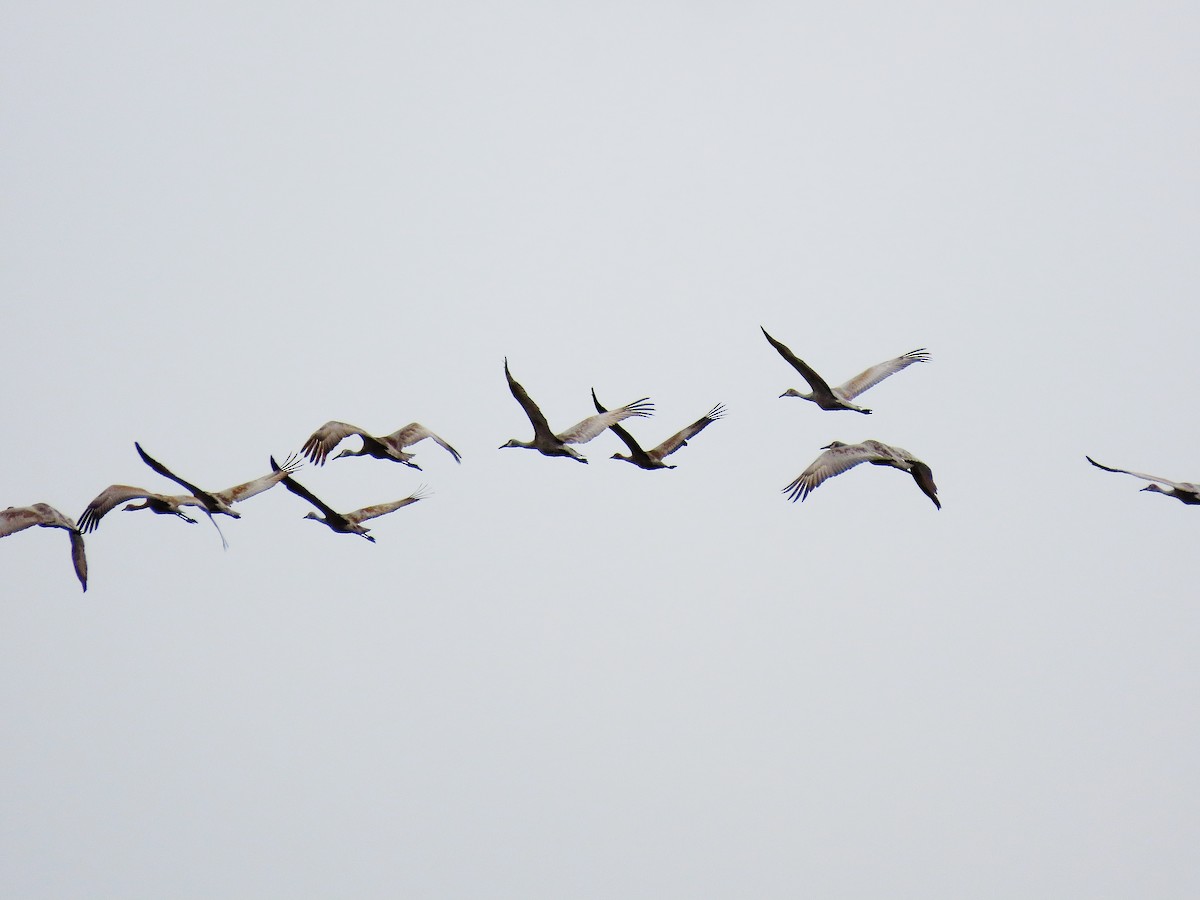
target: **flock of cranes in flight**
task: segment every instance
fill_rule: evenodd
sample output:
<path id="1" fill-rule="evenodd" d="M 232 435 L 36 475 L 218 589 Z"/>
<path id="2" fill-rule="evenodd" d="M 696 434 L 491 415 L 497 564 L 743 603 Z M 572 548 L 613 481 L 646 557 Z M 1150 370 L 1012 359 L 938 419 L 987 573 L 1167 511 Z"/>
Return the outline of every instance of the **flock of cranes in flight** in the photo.
<path id="1" fill-rule="evenodd" d="M 204 512 L 216 527 L 215 515 L 241 518 L 234 505 L 280 484 L 316 508 L 304 517 L 326 524 L 333 532 L 357 535 L 374 542 L 363 522 L 398 510 L 429 496 L 424 486 L 405 498 L 340 514 L 292 477 L 302 464 L 300 455 L 292 454 L 280 464 L 270 457 L 271 473 L 221 491 L 209 492 L 177 475 L 135 443 L 136 452 L 152 470 L 182 487 L 188 493 L 171 495 L 116 483 L 103 490 L 75 521 L 44 502 L 0 511 L 0 538 L 37 526 L 64 529 L 69 535 L 73 567 L 84 592 L 87 588 L 87 566 L 83 535 L 95 530 L 105 515 L 124 503 L 126 512 L 145 509 L 196 524 L 196 520 L 183 511 L 190 506 Z M 653 415 L 654 405 L 645 397 L 611 410 L 603 406 L 592 389 L 595 414 L 556 434 L 542 412 L 511 372 L 505 358 L 504 369 L 509 389 L 534 428 L 531 441 L 511 439 L 500 447 L 532 449 L 546 456 L 563 456 L 586 464 L 588 460 L 572 446 L 588 443 L 608 429 L 618 436 L 630 452 L 611 457 L 648 470 L 676 468 L 664 461 L 725 413 L 721 403 L 652 449 L 644 449 L 620 423 L 628 419 Z M 791 501 L 803 500 L 822 483 L 862 463 L 891 467 L 907 473 L 939 510 L 941 506 L 930 467 L 909 451 L 874 440 L 853 444 L 834 441 L 782 491 Z M 318 428 L 303 444 L 300 452 L 314 465 L 323 466 L 333 451 L 347 438 L 359 437 L 359 449 L 344 449 L 334 457 L 363 456 L 396 462 L 420 470 L 408 448 L 429 438 L 461 463 L 461 454 L 433 431 L 414 422 L 386 436 L 376 436 L 345 422 L 331 421 Z M 930 355 L 921 348 L 871 367 L 833 388 L 816 371 L 763 329 L 767 341 L 808 383 L 808 394 L 790 388 L 779 396 L 806 399 L 825 411 L 850 411 L 870 415 L 871 410 L 851 402 L 865 391 L 914 363 L 929 361 Z M 1164 494 L 1190 505 L 1200 505 L 1200 484 L 1173 481 L 1146 474 L 1101 465 L 1089 456 L 1088 462 L 1105 471 L 1126 474 L 1151 482 L 1141 490 Z"/>

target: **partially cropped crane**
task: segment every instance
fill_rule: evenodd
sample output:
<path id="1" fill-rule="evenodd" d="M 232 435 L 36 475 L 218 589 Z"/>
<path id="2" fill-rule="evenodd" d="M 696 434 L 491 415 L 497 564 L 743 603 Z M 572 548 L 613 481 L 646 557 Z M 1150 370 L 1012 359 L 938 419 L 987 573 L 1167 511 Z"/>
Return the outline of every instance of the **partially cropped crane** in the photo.
<path id="1" fill-rule="evenodd" d="M 1189 505 L 1200 505 L 1200 484 L 1174 481 L 1146 474 L 1115 468 L 1108 467 L 1098 463 L 1089 456 L 1084 456 L 1092 465 L 1105 471 L 1130 475 L 1148 481 L 1153 482 L 1140 490 L 1145 491 L 1159 493 L 1179 500 L 1183 503 Z M 1160 484 L 1168 485 L 1168 488 L 1160 487 Z"/>
<path id="2" fill-rule="evenodd" d="M 59 528 L 67 531 L 70 537 L 72 562 L 77 577 L 82 587 L 83 591 L 87 591 L 87 564 L 82 534 L 75 521 L 48 504 L 39 502 L 26 507 L 10 507 L 0 512 L 0 537 L 5 537 L 34 526 Z"/>

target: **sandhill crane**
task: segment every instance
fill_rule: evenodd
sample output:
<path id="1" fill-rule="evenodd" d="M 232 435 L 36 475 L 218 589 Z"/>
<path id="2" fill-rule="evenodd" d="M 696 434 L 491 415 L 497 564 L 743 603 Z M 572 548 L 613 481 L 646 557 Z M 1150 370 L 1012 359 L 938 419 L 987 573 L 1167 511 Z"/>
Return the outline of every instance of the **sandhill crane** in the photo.
<path id="1" fill-rule="evenodd" d="M 200 502 L 185 505 L 198 505 L 211 515 L 221 514 L 240 519 L 240 513 L 233 509 L 231 503 L 243 500 L 269 489 L 284 477 L 275 472 L 220 492 L 208 492 L 181 478 L 144 451 L 136 441 L 134 446 L 142 460 L 157 473 L 175 482 L 191 492 L 191 497 Z M 302 465 L 293 454 L 285 463 L 285 468 L 293 471 Z"/>
<path id="2" fill-rule="evenodd" d="M 791 351 L 788 347 L 774 338 L 762 328 L 763 334 L 780 355 L 798 371 L 810 385 L 811 393 L 805 394 L 793 389 L 788 389 L 779 397 L 798 397 L 815 403 L 820 408 L 827 411 L 850 410 L 869 415 L 873 411 L 848 402 L 893 374 L 915 363 L 929 361 L 930 355 L 922 348 L 874 366 L 862 372 L 842 385 L 831 388 L 819 374 Z"/>
<path id="3" fill-rule="evenodd" d="M 344 439 L 353 435 L 361 436 L 362 444 L 359 450 L 345 449 L 334 458 L 350 456 L 369 456 L 377 459 L 397 461 L 420 471 L 420 466 L 412 462 L 413 454 L 405 452 L 404 448 L 429 438 L 451 454 L 456 462 L 461 462 L 461 455 L 438 435 L 419 423 L 413 422 L 388 435 L 380 437 L 371 435 L 359 427 L 338 421 L 330 421 L 315 431 L 303 445 L 302 450 L 315 465 L 324 465 L 328 454 Z"/>
<path id="4" fill-rule="evenodd" d="M 1165 489 L 1154 483 L 1148 485 L 1140 490 L 1158 493 L 1177 499 L 1188 505 L 1200 505 L 1200 484 L 1173 481 L 1159 477 L 1101 465 L 1089 456 L 1084 456 L 1092 465 L 1105 471 L 1130 475 L 1148 481 L 1169 485 L 1170 489 Z"/>
<path id="5" fill-rule="evenodd" d="M 182 512 L 181 507 L 200 507 L 211 517 L 214 512 L 240 518 L 240 513 L 231 509 L 231 505 L 263 492 L 279 482 L 284 477 L 274 472 L 216 493 L 204 492 L 180 479 L 147 454 L 135 443 L 140 456 L 154 470 L 194 492 L 186 495 L 166 495 L 136 487 L 115 484 L 108 487 L 87 506 L 79 521 L 81 531 L 85 533 L 96 529 L 101 518 L 116 507 L 127 501 L 141 499 L 142 503 L 131 503 L 124 507 L 125 511 L 148 509 L 157 514 L 171 514 L 193 524 L 197 521 Z M 286 473 L 297 470 L 302 464 L 298 457 L 292 455 L 285 462 Z"/>
<path id="6" fill-rule="evenodd" d="M 165 466 L 147 454 L 136 441 L 135 447 L 139 455 L 148 466 L 161 475 L 177 483 L 191 492 L 191 498 L 199 503 L 193 503 L 187 498 L 179 500 L 181 505 L 199 505 L 204 509 L 220 535 L 223 547 L 228 545 L 213 516 L 221 513 L 236 519 L 241 517 L 240 513 L 232 508 L 232 504 L 263 492 L 278 483 L 286 474 L 299 468 L 302 464 L 294 454 L 287 458 L 283 467 L 284 475 L 276 471 L 219 492 L 207 492 L 176 475 Z M 135 505 L 126 509 L 141 508 Z"/>
<path id="7" fill-rule="evenodd" d="M 665 464 L 663 459 L 687 444 L 689 440 L 718 418 L 723 416 L 725 410 L 722 404 L 717 404 L 706 414 L 649 451 L 643 449 L 632 436 L 621 425 L 614 423 L 608 427 L 624 442 L 630 451 L 629 455 L 614 453 L 612 458 L 629 462 L 645 470 L 664 469 L 672 469 L 677 466 Z M 593 387 L 592 396 L 595 407 L 600 414 L 609 411 L 599 403 Z"/>
<path id="8" fill-rule="evenodd" d="M 389 513 L 416 502 L 429 496 L 424 484 L 408 497 L 397 501 L 370 506 L 347 513 L 338 513 L 293 479 L 271 457 L 270 462 L 273 470 L 277 473 L 282 473 L 282 483 L 286 489 L 308 501 L 325 515 L 319 515 L 312 511 L 303 517 L 321 522 L 334 531 L 339 533 L 358 534 L 374 544 L 375 538 L 368 533 L 369 529 L 362 526 L 361 522 Z"/>
<path id="9" fill-rule="evenodd" d="M 837 440 L 822 448 L 826 451 L 815 459 L 800 475 L 783 489 L 793 502 L 804 499 L 823 482 L 864 462 L 896 468 L 911 474 L 917 485 L 939 510 L 941 505 L 936 495 L 937 490 L 929 466 L 904 449 L 887 445 L 875 440 L 868 440 L 857 444 L 846 444 Z"/>
<path id="10" fill-rule="evenodd" d="M 617 409 L 592 416 L 581 421 L 565 431 L 556 434 L 552 432 L 544 415 L 525 390 L 512 376 L 505 358 L 505 373 L 511 393 L 524 410 L 534 428 L 533 441 L 524 442 L 512 438 L 499 449 L 515 447 L 537 450 L 544 455 L 569 457 L 586 464 L 588 460 L 569 445 L 588 443 L 612 425 L 632 416 L 650 416 L 653 412 L 653 405 L 645 397 Z"/>
<path id="11" fill-rule="evenodd" d="M 73 520 L 46 503 L 37 503 L 26 507 L 10 507 L 0 512 L 0 537 L 7 536 L 33 526 L 60 528 L 68 531 L 71 545 L 71 556 L 75 572 L 84 592 L 87 590 L 87 565 L 83 538 L 80 530 Z"/>
<path id="12" fill-rule="evenodd" d="M 98 528 L 100 519 L 117 506 L 129 500 L 144 499 L 142 504 L 126 506 L 126 510 L 147 508 L 157 514 L 166 514 L 173 515 L 191 524 L 195 524 L 196 520 L 183 513 L 179 507 L 187 505 L 201 506 L 201 502 L 188 495 L 170 496 L 127 485 L 114 484 L 103 490 L 87 507 L 79 518 L 80 531 L 86 534 Z"/>

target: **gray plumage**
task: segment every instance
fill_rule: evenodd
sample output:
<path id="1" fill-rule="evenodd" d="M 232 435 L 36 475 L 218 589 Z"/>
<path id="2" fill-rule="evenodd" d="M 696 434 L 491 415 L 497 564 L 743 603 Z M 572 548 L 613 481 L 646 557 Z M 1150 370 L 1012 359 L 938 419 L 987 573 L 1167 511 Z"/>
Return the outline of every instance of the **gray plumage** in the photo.
<path id="1" fill-rule="evenodd" d="M 1153 483 L 1140 490 L 1162 494 L 1179 500 L 1186 505 L 1200 505 L 1200 485 L 1186 482 L 1176 482 L 1163 478 L 1122 469 L 1108 467 L 1098 463 L 1089 456 L 1084 456 L 1092 465 L 1105 471 L 1130 475 Z M 1159 483 L 1171 486 L 1165 490 Z"/>
<path id="2" fill-rule="evenodd" d="M 182 507 L 198 507 L 206 513 L 215 526 L 214 513 L 240 518 L 240 514 L 231 505 L 263 492 L 278 483 L 283 476 L 274 472 L 221 491 L 207 492 L 183 480 L 150 456 L 135 441 L 135 447 L 145 463 L 157 472 L 193 492 L 185 495 L 167 495 L 128 485 L 115 484 L 108 487 L 89 503 L 79 520 L 80 530 L 84 533 L 94 531 L 103 517 L 122 503 L 141 499 L 141 503 L 130 503 L 124 507 L 125 511 L 149 510 L 160 515 L 173 515 L 193 525 L 196 521 L 182 511 Z M 288 457 L 283 468 L 285 474 L 296 471 L 303 463 L 294 455 Z M 221 535 L 223 546 L 226 539 Z"/>
<path id="3" fill-rule="evenodd" d="M 796 355 L 785 345 L 774 338 L 762 328 L 764 336 L 783 358 L 799 372 L 809 384 L 811 393 L 805 394 L 793 389 L 786 390 L 780 397 L 798 397 L 814 403 L 820 408 L 827 411 L 848 410 L 870 415 L 872 410 L 848 402 L 890 376 L 915 363 L 929 361 L 930 355 L 923 347 L 868 368 L 843 384 L 833 388 L 810 366 Z"/>
<path id="4" fill-rule="evenodd" d="M 528 442 L 512 439 L 502 445 L 500 449 L 516 447 L 536 450 L 544 455 L 569 457 L 586 464 L 588 460 L 570 445 L 588 443 L 612 425 L 631 417 L 650 416 L 653 412 L 653 404 L 644 398 L 614 410 L 588 417 L 566 430 L 558 433 L 552 432 L 544 415 L 522 386 L 512 377 L 506 358 L 504 365 L 506 378 L 512 395 L 522 407 L 534 428 L 534 438 Z"/>
<path id="5" fill-rule="evenodd" d="M 803 500 L 823 482 L 865 462 L 877 465 L 892 467 L 909 473 L 923 492 L 939 510 L 941 506 L 929 466 L 906 450 L 874 440 L 868 440 L 857 444 L 846 444 L 837 440 L 822 448 L 826 451 L 819 456 L 796 478 L 782 490 L 792 501 Z"/>
<path id="6" fill-rule="evenodd" d="M 346 513 L 339 513 L 326 504 L 305 487 L 297 482 L 271 456 L 270 463 L 274 472 L 281 473 L 281 482 L 287 490 L 306 500 L 318 509 L 322 515 L 310 511 L 304 518 L 321 522 L 334 531 L 340 533 L 356 534 L 373 543 L 375 539 L 361 523 L 367 520 L 389 513 L 416 502 L 429 496 L 423 484 L 411 495 L 400 500 L 369 506 Z"/>
<path id="7" fill-rule="evenodd" d="M 650 450 L 644 450 L 628 431 L 616 422 L 608 427 L 625 443 L 629 450 L 629 454 L 613 454 L 612 458 L 629 462 L 645 470 L 664 469 L 673 469 L 675 466 L 664 463 L 663 459 L 687 445 L 688 441 L 714 421 L 723 416 L 725 411 L 723 404 L 718 404 L 703 416 Z M 607 409 L 600 404 L 593 388 L 592 395 L 594 405 L 599 413 L 608 413 Z"/>
<path id="8" fill-rule="evenodd" d="M 84 592 L 87 590 L 87 564 L 82 534 L 76 522 L 53 507 L 45 503 L 37 503 L 26 507 L 10 507 L 0 512 L 0 537 L 8 536 L 33 526 L 59 528 L 68 531 L 71 547 L 71 556 L 74 570 Z"/>
<path id="9" fill-rule="evenodd" d="M 386 436 L 373 436 L 357 426 L 331 420 L 319 428 L 308 438 L 301 449 L 315 465 L 324 465 L 329 453 L 345 438 L 356 435 L 362 439 L 361 449 L 344 449 L 335 458 L 351 456 L 368 456 L 378 459 L 395 461 L 420 470 L 420 466 L 412 462 L 414 454 L 406 452 L 405 448 L 428 438 L 450 453 L 456 462 L 461 462 L 461 454 L 435 433 L 419 423 L 413 422 Z"/>

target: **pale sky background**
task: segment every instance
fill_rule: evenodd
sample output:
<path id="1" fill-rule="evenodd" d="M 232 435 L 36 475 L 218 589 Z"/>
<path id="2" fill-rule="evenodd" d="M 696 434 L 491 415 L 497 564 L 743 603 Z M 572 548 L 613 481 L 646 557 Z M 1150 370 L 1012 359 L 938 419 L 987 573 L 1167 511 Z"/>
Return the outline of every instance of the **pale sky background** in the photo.
<path id="1" fill-rule="evenodd" d="M 48 502 L 75 517 L 111 482 L 175 491 L 136 458 L 134 440 L 188 479 L 215 490 L 258 476 L 331 417 L 384 433 L 417 419 L 459 448 L 463 463 L 421 444 L 422 473 L 364 458 L 305 468 L 297 478 L 340 510 L 401 498 L 426 481 L 433 497 L 374 523 L 375 546 L 301 519 L 309 507 L 281 489 L 245 502 L 225 553 L 210 525 L 113 512 L 87 541 L 92 585 L 80 594 L 62 533 L 38 528 L 0 542 L 0 894 L 13 897 L 875 898 L 1192 898 L 1200 894 L 1200 607 L 1195 580 L 1200 513 L 1083 460 L 1197 481 L 1200 15 L 1190 3 L 851 4 L 713 3 L 105 3 L 9 4 L 0 30 L 3 349 L 0 505 Z M 622 445 L 609 434 L 584 447 L 590 466 L 497 447 L 532 430 L 503 382 L 503 356 L 557 429 L 590 414 L 590 387 L 610 406 L 650 395 L 659 413 L 630 427 L 652 445 L 723 401 L 730 411 L 656 473 L 609 460 Z M 938 513 L 905 474 L 863 465 L 793 506 L 779 493 L 831 440 L 898 443 L 930 463 L 945 507 Z M 871 418 L 777 397 L 801 381 L 761 337 L 762 325 L 834 381 L 918 346 L 934 355 L 866 394 Z"/>

